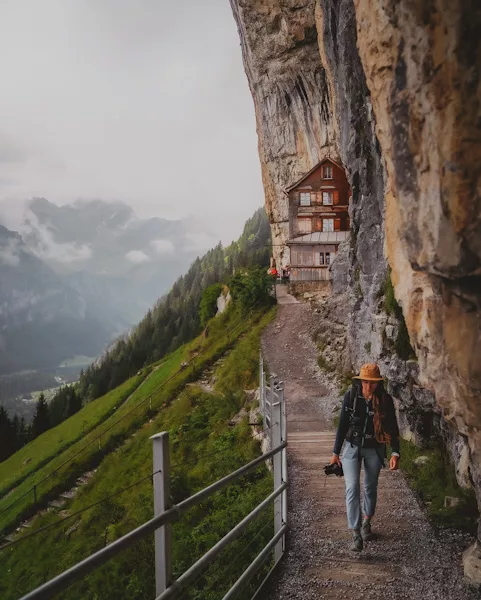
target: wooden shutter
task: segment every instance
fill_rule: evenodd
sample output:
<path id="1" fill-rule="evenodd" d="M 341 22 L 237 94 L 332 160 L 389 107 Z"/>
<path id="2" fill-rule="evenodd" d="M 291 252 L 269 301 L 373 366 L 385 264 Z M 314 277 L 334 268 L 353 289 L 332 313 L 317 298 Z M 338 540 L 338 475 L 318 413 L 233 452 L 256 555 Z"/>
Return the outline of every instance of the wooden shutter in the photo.
<path id="1" fill-rule="evenodd" d="M 341 229 L 341 219 L 339 218 L 335 218 L 334 221 L 334 231 L 340 231 Z"/>
<path id="2" fill-rule="evenodd" d="M 333 193 L 333 203 L 334 205 L 339 204 L 339 192 L 338 190 L 334 190 Z"/>

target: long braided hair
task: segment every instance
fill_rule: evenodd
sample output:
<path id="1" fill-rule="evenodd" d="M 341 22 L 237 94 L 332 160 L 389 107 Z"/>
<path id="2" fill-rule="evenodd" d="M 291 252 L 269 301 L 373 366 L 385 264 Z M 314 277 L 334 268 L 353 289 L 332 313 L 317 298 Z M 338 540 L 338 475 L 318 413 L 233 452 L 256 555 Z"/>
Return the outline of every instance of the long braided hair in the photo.
<path id="1" fill-rule="evenodd" d="M 384 421 L 386 417 L 384 400 L 385 392 L 384 386 L 382 381 L 380 381 L 377 386 L 373 395 L 372 400 L 374 415 L 373 417 L 376 440 L 381 443 L 391 443 L 391 435 L 384 429 Z"/>

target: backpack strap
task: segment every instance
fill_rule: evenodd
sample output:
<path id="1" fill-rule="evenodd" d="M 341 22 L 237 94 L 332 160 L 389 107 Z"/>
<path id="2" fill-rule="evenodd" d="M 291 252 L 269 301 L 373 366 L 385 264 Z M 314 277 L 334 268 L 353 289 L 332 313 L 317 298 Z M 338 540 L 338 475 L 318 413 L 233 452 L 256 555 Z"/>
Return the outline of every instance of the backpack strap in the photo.
<path id="1" fill-rule="evenodd" d="M 351 387 L 350 392 L 350 398 L 349 403 L 353 414 L 355 414 L 357 405 L 358 393 L 357 387 L 354 383 Z"/>
<path id="2" fill-rule="evenodd" d="M 350 391 L 349 404 L 349 408 L 351 412 L 351 416 L 355 415 L 356 411 L 358 396 L 358 389 L 356 385 L 352 384 Z M 353 447 L 352 438 L 351 440 L 351 447 Z M 361 456 L 361 454 L 359 451 L 359 456 Z"/>

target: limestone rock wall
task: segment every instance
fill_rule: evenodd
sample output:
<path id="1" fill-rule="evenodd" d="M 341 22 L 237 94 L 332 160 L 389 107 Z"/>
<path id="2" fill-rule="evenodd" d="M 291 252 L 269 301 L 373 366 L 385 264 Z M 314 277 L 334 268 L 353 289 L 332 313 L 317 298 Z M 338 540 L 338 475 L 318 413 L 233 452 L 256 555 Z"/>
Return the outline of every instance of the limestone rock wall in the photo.
<path id="1" fill-rule="evenodd" d="M 386 253 L 393 272 L 396 295 L 401 304 L 419 364 L 419 377 L 422 384 L 433 392 L 446 420 L 468 440 L 470 476 L 474 483 L 481 503 L 481 360 L 479 351 L 481 336 L 481 3 L 468 0 L 413 2 L 409 0 L 355 0 L 358 46 L 376 116 L 376 129 L 387 171 L 386 204 Z"/>
<path id="2" fill-rule="evenodd" d="M 266 208 L 271 224 L 275 255 L 284 265 L 289 262 L 288 249 L 284 249 L 283 244 L 288 234 L 288 199 L 283 190 L 326 156 L 336 157 L 335 152 L 330 95 L 325 70 L 319 58 L 314 0 L 261 1 L 257 0 L 230 0 L 239 31 L 245 67 L 254 101 Z"/>
<path id="3" fill-rule="evenodd" d="M 254 100 L 267 209 L 271 221 L 276 252 L 283 261 L 282 244 L 287 236 L 287 198 L 282 190 L 325 156 L 339 157 L 346 169 L 353 193 L 351 239 L 332 266 L 333 290 L 349 303 L 349 355 L 354 370 L 367 359 L 381 362 L 400 406 L 402 427 L 415 437 L 443 436 L 457 465 L 459 483 L 475 485 L 481 506 L 481 363 L 479 356 L 481 295 L 481 230 L 480 181 L 481 163 L 480 64 L 481 21 L 476 1 L 404 0 L 230 0 L 241 38 L 245 67 Z M 401 305 L 418 361 L 401 361 L 393 352 L 393 343 L 400 325 L 396 318 L 383 312 L 382 297 L 388 262 L 391 267 L 396 296 Z"/>

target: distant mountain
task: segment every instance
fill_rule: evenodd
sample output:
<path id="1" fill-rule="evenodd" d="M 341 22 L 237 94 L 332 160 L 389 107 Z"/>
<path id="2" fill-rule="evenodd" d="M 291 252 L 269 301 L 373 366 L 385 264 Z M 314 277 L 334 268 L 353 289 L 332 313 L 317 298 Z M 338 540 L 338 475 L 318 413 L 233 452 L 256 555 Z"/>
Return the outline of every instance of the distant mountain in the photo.
<path id="1" fill-rule="evenodd" d="M 100 320 L 90 311 L 84 298 L 63 280 L 56 272 L 30 251 L 19 234 L 11 231 L 0 225 L 0 374 L 15 370 L 47 367 L 57 364 L 67 357 L 76 354 L 83 354 L 90 356 L 97 354 L 111 338 L 109 327 Z"/>
<path id="2" fill-rule="evenodd" d="M 29 203 L 18 233 L 1 226 L 0 232 L 0 374 L 20 369 L 34 369 L 56 366 L 65 359 L 76 355 L 97 356 L 108 343 L 135 324 L 158 299 L 168 291 L 177 277 L 188 268 L 200 250 L 213 242 L 189 220 L 171 221 L 159 218 L 139 219 L 129 206 L 119 202 L 79 201 L 71 205 L 58 206 L 43 198 L 36 198 Z"/>
<path id="3" fill-rule="evenodd" d="M 29 203 L 27 214 L 21 229 L 24 240 L 32 252 L 41 258 L 58 273 L 71 276 L 70 283 L 84 295 L 91 296 L 93 301 L 97 302 L 100 290 L 108 305 L 113 301 L 127 323 L 134 324 L 158 298 L 168 290 L 179 274 L 186 270 L 198 253 L 208 248 L 214 240 L 203 234 L 205 240 L 199 245 L 198 240 L 204 232 L 196 231 L 196 225 L 188 220 L 171 221 L 159 218 L 141 219 L 136 217 L 131 207 L 119 202 L 89 201 L 78 201 L 71 205 L 58 206 L 43 198 L 36 198 Z"/>

